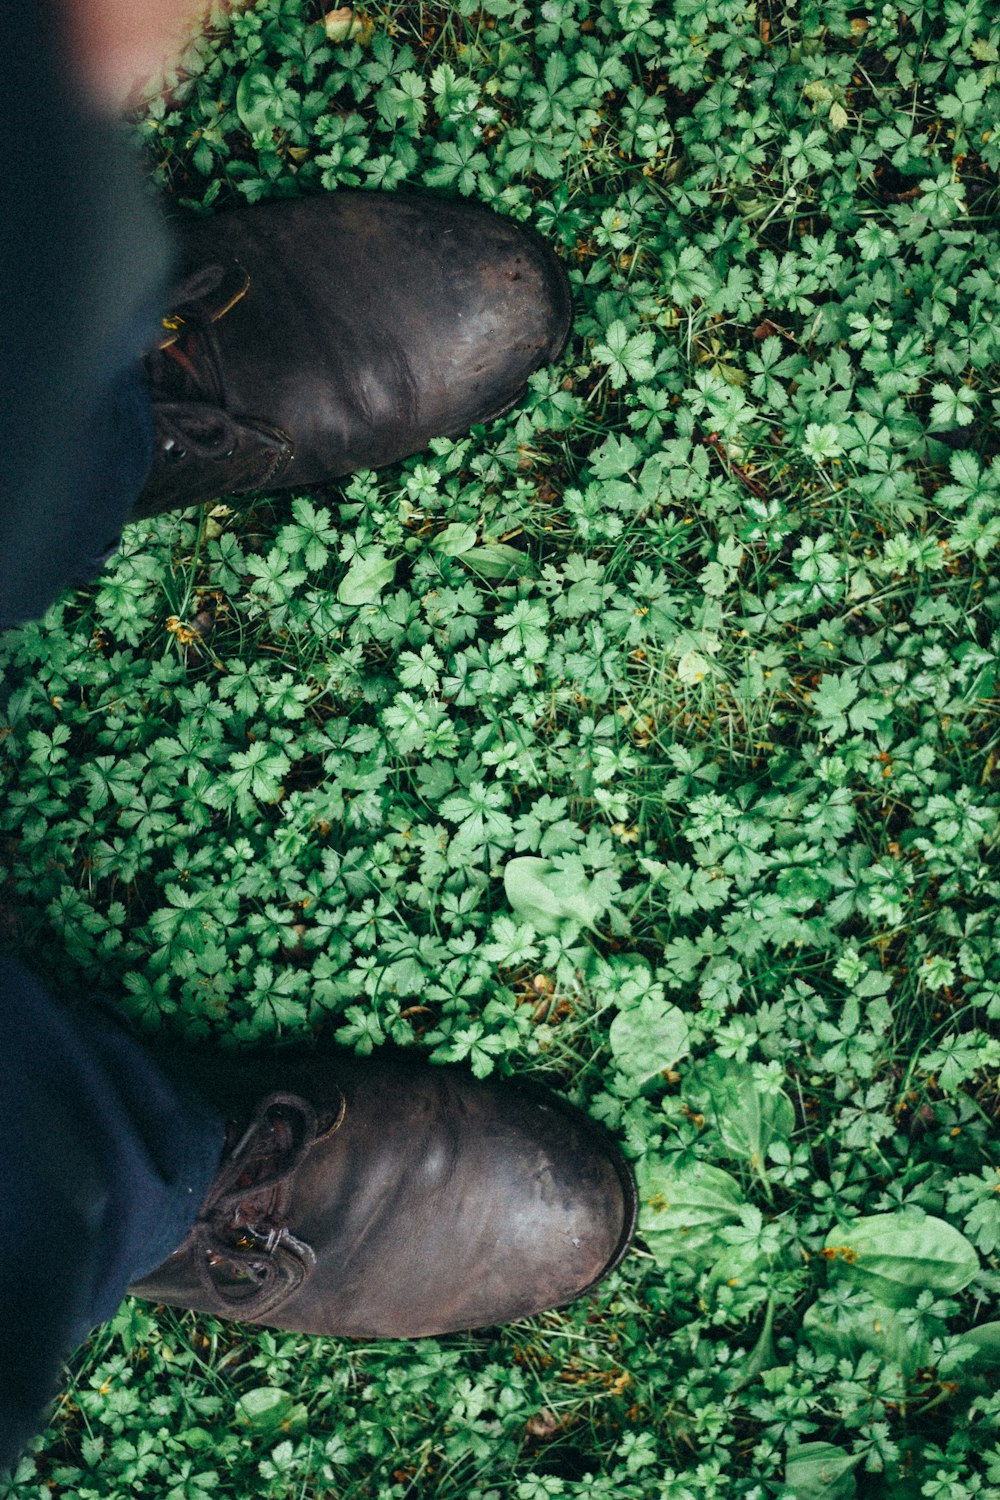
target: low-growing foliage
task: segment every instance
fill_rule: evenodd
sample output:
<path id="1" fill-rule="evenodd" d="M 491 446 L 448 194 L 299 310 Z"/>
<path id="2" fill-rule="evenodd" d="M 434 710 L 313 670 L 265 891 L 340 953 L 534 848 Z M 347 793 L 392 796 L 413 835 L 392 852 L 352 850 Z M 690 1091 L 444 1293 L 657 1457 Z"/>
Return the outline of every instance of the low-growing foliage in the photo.
<path id="1" fill-rule="evenodd" d="M 998 1074 L 997 716 L 1000 505 L 1000 16 L 988 0 L 906 0 L 874 11 L 808 0 L 795 10 L 735 0 L 459 0 L 324 16 L 306 0 L 265 0 L 213 20 L 134 123 L 153 179 L 187 213 L 352 186 L 468 194 L 542 230 L 569 266 L 577 310 L 572 342 L 508 418 L 387 470 L 312 493 L 138 524 L 101 579 L 0 643 L 0 833 L 10 940 L 60 987 L 114 995 L 142 1031 L 240 1046 L 317 1040 L 369 1053 L 390 1042 L 496 1075 L 530 1073 L 560 1088 L 617 1132 L 638 1167 L 642 1239 L 622 1270 L 582 1305 L 507 1329 L 401 1345 L 304 1340 L 127 1303 L 75 1359 L 50 1426 L 18 1469 L 11 1500 L 145 1496 L 656 1500 L 1000 1497 Z"/>

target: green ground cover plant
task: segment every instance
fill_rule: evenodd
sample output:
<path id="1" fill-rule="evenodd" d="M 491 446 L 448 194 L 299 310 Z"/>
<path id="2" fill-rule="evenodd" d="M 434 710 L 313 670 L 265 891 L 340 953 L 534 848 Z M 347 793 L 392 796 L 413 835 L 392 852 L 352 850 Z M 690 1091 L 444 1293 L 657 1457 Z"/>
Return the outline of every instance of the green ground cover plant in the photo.
<path id="1" fill-rule="evenodd" d="M 702 0 L 463 0 L 324 14 L 307 0 L 266 0 L 212 22 L 133 123 L 153 181 L 187 213 L 347 186 L 465 193 L 542 230 L 574 282 L 576 327 L 561 365 L 538 374 L 517 412 L 395 467 L 316 492 L 139 524 L 102 578 L 0 643 L 0 827 L 8 940 L 60 986 L 111 993 L 146 1034 L 245 1046 L 313 1040 L 369 1053 L 389 1043 L 488 1073 L 542 1078 L 619 1132 L 640 1176 L 641 1241 L 620 1272 L 583 1304 L 507 1329 L 397 1345 L 304 1340 L 127 1303 L 75 1358 L 51 1422 L 15 1475 L 10 1500 L 296 1496 L 306 1500 L 704 1500 L 999 1499 L 1000 1249 L 997 707 L 1000 509 L 1000 16 L 989 0 L 903 0 L 881 7 Z"/>

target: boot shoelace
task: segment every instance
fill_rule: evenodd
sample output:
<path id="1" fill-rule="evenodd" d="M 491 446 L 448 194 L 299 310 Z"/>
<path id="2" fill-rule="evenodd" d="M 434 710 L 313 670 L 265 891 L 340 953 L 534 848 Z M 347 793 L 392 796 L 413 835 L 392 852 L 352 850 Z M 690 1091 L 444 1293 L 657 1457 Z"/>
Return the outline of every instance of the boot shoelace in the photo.
<path id="1" fill-rule="evenodd" d="M 260 1102 L 248 1127 L 226 1157 L 188 1240 L 204 1288 L 238 1318 L 259 1318 L 298 1289 L 317 1262 L 313 1249 L 290 1233 L 287 1222 L 293 1176 L 314 1144 L 334 1132 L 344 1116 L 344 1100 L 334 1118 L 320 1122 L 311 1103 L 292 1093 L 273 1093 Z"/>
<path id="2" fill-rule="evenodd" d="M 221 285 L 227 273 L 222 265 L 210 265 L 199 269 L 179 284 L 173 295 L 174 312 L 164 325 L 175 336 L 146 356 L 145 365 L 157 422 L 157 438 L 166 460 L 177 461 L 189 455 L 208 460 L 230 458 L 239 441 L 239 426 L 226 410 L 218 340 L 213 325 L 245 291 L 248 277 L 241 291 L 222 308 L 213 310 L 207 300 Z"/>

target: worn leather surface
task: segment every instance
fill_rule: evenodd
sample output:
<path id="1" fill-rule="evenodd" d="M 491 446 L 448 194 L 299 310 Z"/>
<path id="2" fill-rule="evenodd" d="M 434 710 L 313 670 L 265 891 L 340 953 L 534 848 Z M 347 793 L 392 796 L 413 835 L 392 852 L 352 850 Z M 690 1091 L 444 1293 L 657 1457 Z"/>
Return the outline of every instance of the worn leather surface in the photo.
<path id="1" fill-rule="evenodd" d="M 255 1322 L 309 1333 L 366 1337 L 415 1337 L 502 1323 L 565 1304 L 599 1281 L 623 1256 L 634 1228 L 635 1194 L 631 1173 L 605 1131 L 552 1093 L 510 1083 L 479 1082 L 457 1069 L 414 1064 L 405 1058 L 363 1060 L 355 1057 L 256 1060 L 216 1054 L 201 1061 L 189 1058 L 183 1069 L 239 1127 L 263 1093 L 281 1089 L 306 1096 L 322 1119 L 335 1117 L 342 1093 L 345 1106 L 340 1126 L 314 1145 L 294 1175 L 288 1219 L 289 1230 L 316 1253 L 316 1267 L 288 1299 Z M 130 1289 L 136 1296 L 229 1317 L 234 1313 L 204 1287 L 189 1239 L 166 1263 Z"/>
<path id="2" fill-rule="evenodd" d="M 421 450 L 434 435 L 456 436 L 516 403 L 531 372 L 559 356 L 572 320 L 568 283 L 558 261 L 541 237 L 480 205 L 416 194 L 343 191 L 314 198 L 269 203 L 196 222 L 182 230 L 179 247 L 181 274 L 236 261 L 250 279 L 247 291 L 212 327 L 218 341 L 226 411 L 244 427 L 231 459 L 158 461 L 134 514 L 140 516 L 250 488 L 310 486 L 366 467 L 378 468 Z M 271 450 L 258 469 L 253 458 L 254 428 L 267 429 Z M 266 473 L 272 451 L 284 441 L 288 456 L 278 472 Z"/>

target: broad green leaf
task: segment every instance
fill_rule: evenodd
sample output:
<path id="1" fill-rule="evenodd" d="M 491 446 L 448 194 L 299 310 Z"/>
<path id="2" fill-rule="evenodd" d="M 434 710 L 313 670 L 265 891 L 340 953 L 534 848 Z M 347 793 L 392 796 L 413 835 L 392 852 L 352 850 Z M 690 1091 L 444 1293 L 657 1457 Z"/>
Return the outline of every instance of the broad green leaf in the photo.
<path id="1" fill-rule="evenodd" d="M 461 561 L 485 578 L 494 579 L 505 579 L 509 577 L 533 577 L 536 571 L 532 560 L 523 552 L 504 544 L 495 543 L 477 546 L 461 554 Z"/>
<path id="2" fill-rule="evenodd" d="M 260 1433 L 272 1433 L 279 1430 L 287 1430 L 290 1425 L 306 1414 L 305 1407 L 297 1407 L 292 1396 L 283 1389 L 265 1386 L 254 1388 L 244 1393 L 236 1403 L 235 1414 L 238 1422 Z"/>
<path id="3" fill-rule="evenodd" d="M 977 1253 L 967 1238 L 946 1221 L 911 1209 L 863 1217 L 830 1232 L 823 1252 L 846 1279 L 868 1290 L 877 1300 L 892 1308 L 914 1303 L 923 1289 L 952 1294 L 967 1286 L 980 1269 Z"/>
<path id="4" fill-rule="evenodd" d="M 236 93 L 236 110 L 242 123 L 251 134 L 272 129 L 275 123 L 274 114 L 275 97 L 273 76 L 267 68 L 258 66 L 249 68 L 241 77 Z"/>
<path id="5" fill-rule="evenodd" d="M 588 927 L 595 922 L 603 909 L 603 902 L 592 893 L 590 883 L 585 876 L 572 875 L 556 866 L 552 861 L 534 856 L 524 856 L 509 860 L 504 868 L 505 891 L 510 906 L 543 935 L 557 932 L 562 921 L 570 920 Z"/>
<path id="6" fill-rule="evenodd" d="M 715 1257 L 724 1247 L 716 1232 L 723 1226 L 737 1221 L 745 1199 L 739 1183 L 728 1173 L 701 1161 L 679 1166 L 648 1155 L 638 1163 L 636 1170 L 640 1196 L 640 1225 L 642 1234 L 658 1264 L 665 1266 L 679 1256 L 697 1265 Z"/>
<path id="7" fill-rule="evenodd" d="M 431 540 L 432 549 L 446 556 L 460 556 L 469 552 L 477 543 L 477 529 L 473 525 L 454 521 L 448 525 Z"/>
<path id="8" fill-rule="evenodd" d="M 355 558 L 337 589 L 338 602 L 348 606 L 355 607 L 376 603 L 382 592 L 393 582 L 397 565 L 395 560 L 387 559 L 384 547 L 376 546 L 371 548 L 362 556 Z"/>
<path id="9" fill-rule="evenodd" d="M 768 1092 L 756 1081 L 750 1068 L 734 1061 L 713 1057 L 698 1070 L 698 1080 L 708 1091 L 708 1105 L 714 1117 L 714 1122 L 725 1145 L 734 1155 L 746 1159 L 756 1171 L 763 1168 L 768 1147 L 775 1141 L 787 1141 L 794 1127 L 795 1120 L 793 1104 L 783 1091 Z"/>
<path id="10" fill-rule="evenodd" d="M 854 1471 L 863 1458 L 861 1454 L 851 1455 L 841 1448 L 825 1442 L 811 1442 L 788 1448 L 784 1480 L 797 1500 L 851 1500 L 857 1491 Z"/>
<path id="11" fill-rule="evenodd" d="M 840 1357 L 855 1359 L 862 1349 L 876 1354 L 887 1363 L 898 1366 L 908 1377 L 929 1363 L 931 1351 L 927 1335 L 910 1323 L 902 1321 L 897 1312 L 890 1307 L 875 1305 L 834 1322 L 818 1304 L 812 1304 L 803 1314 L 802 1331 L 815 1347 L 832 1351 Z"/>
<path id="12" fill-rule="evenodd" d="M 746 1287 L 756 1282 L 770 1260 L 770 1256 L 752 1241 L 725 1246 L 713 1259 L 709 1281 L 712 1287 L 723 1285 Z"/>
<path id="13" fill-rule="evenodd" d="M 767 1300 L 764 1318 L 760 1333 L 754 1346 L 741 1365 L 736 1379 L 731 1387 L 734 1391 L 744 1388 L 776 1367 L 776 1358 L 773 1340 L 773 1331 L 776 1300 L 773 1292 Z"/>
<path id="14" fill-rule="evenodd" d="M 689 1030 L 687 1021 L 679 1008 L 653 995 L 647 995 L 634 1007 L 619 1013 L 610 1025 L 610 1042 L 618 1067 L 637 1083 L 642 1084 L 671 1067 L 689 1051 Z"/>
<path id="15" fill-rule="evenodd" d="M 511 908 L 531 924 L 539 934 L 556 933 L 560 922 L 566 915 L 562 901 L 551 891 L 546 879 L 552 872 L 551 861 L 537 857 L 526 856 L 509 860 L 504 869 L 504 882 L 506 895 Z"/>
<path id="16" fill-rule="evenodd" d="M 1000 1369 L 1000 1321 L 993 1321 L 975 1326 L 960 1334 L 941 1359 L 938 1368 L 939 1374 L 946 1378 L 955 1373 L 977 1372 L 983 1370 Z"/>

